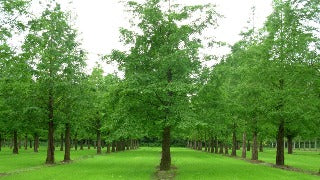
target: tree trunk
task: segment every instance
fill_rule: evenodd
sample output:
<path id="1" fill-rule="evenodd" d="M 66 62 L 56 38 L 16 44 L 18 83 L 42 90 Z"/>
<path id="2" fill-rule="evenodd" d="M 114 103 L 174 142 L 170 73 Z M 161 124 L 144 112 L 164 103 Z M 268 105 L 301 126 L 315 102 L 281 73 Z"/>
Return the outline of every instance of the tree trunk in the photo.
<path id="1" fill-rule="evenodd" d="M 70 134 L 71 132 L 70 123 L 66 123 L 65 126 L 65 149 L 64 158 L 64 162 L 69 162 L 71 160 L 70 155 L 70 148 L 71 150 L 70 143 L 71 136 Z"/>
<path id="2" fill-rule="evenodd" d="M 259 152 L 263 152 L 263 141 L 261 139 L 259 146 Z"/>
<path id="3" fill-rule="evenodd" d="M 281 120 L 280 124 L 279 125 L 277 136 L 277 146 L 276 161 L 276 165 L 284 165 L 284 145 L 283 147 L 284 141 L 284 120 Z"/>
<path id="4" fill-rule="evenodd" d="M 32 139 L 30 139 L 29 142 L 29 147 L 32 148 Z"/>
<path id="5" fill-rule="evenodd" d="M 228 155 L 228 145 L 226 145 L 225 148 L 225 154 Z"/>
<path id="6" fill-rule="evenodd" d="M 110 153 L 110 143 L 108 143 L 107 146 L 107 153 Z"/>
<path id="7" fill-rule="evenodd" d="M 39 142 L 39 137 L 37 133 L 34 133 L 34 152 L 38 152 Z"/>
<path id="8" fill-rule="evenodd" d="M 215 149 L 215 142 L 213 138 L 211 138 L 210 148 L 210 152 L 213 153 L 214 153 Z"/>
<path id="9" fill-rule="evenodd" d="M 112 150 L 110 151 L 115 152 L 115 145 L 116 147 L 115 141 L 112 141 Z"/>
<path id="10" fill-rule="evenodd" d="M 0 132 L 0 152 L 2 148 L 2 134 Z"/>
<path id="11" fill-rule="evenodd" d="M 90 149 L 91 147 L 91 140 L 89 138 L 87 141 L 87 148 Z"/>
<path id="12" fill-rule="evenodd" d="M 250 146 L 250 141 L 248 139 L 247 147 L 247 151 L 250 151 L 251 145 Z"/>
<path id="13" fill-rule="evenodd" d="M 126 150 L 130 150 L 130 139 L 127 139 L 126 144 Z"/>
<path id="14" fill-rule="evenodd" d="M 162 148 L 162 156 L 160 166 L 160 170 L 162 171 L 166 171 L 170 169 L 171 165 L 170 145 L 170 126 L 166 126 L 163 131 Z"/>
<path id="15" fill-rule="evenodd" d="M 83 150 L 83 142 L 82 138 L 79 142 L 80 144 L 80 150 Z"/>
<path id="16" fill-rule="evenodd" d="M 218 154 L 218 140 L 216 136 L 215 139 L 214 145 L 215 153 Z"/>
<path id="17" fill-rule="evenodd" d="M 25 134 L 25 140 L 24 145 L 24 149 L 27 150 L 28 146 L 28 141 L 27 134 Z"/>
<path id="18" fill-rule="evenodd" d="M 78 141 L 77 137 L 75 137 L 74 141 L 74 145 L 76 152 L 78 148 Z"/>
<path id="19" fill-rule="evenodd" d="M 220 147 L 219 154 L 223 154 L 223 144 L 224 143 L 220 142 Z"/>
<path id="20" fill-rule="evenodd" d="M 18 143 L 17 136 L 17 132 L 18 131 L 14 130 L 13 135 L 13 154 L 18 154 Z"/>
<path id="21" fill-rule="evenodd" d="M 246 137 L 246 132 L 244 132 L 243 135 L 242 148 L 242 158 L 246 158 L 246 140 L 247 142 Z"/>
<path id="22" fill-rule="evenodd" d="M 200 139 L 198 142 L 198 150 L 202 150 L 202 141 Z"/>
<path id="23" fill-rule="evenodd" d="M 206 139 L 204 142 L 204 148 L 205 146 L 204 151 L 207 152 L 208 150 L 208 145 Z"/>
<path id="24" fill-rule="evenodd" d="M 120 142 L 118 141 L 117 140 L 115 146 L 116 144 L 116 152 L 120 151 Z"/>
<path id="25" fill-rule="evenodd" d="M 257 135 L 257 131 L 254 131 L 253 134 L 253 138 L 252 153 L 252 160 L 258 160 L 258 148 Z"/>
<path id="26" fill-rule="evenodd" d="M 101 133 L 100 129 L 97 129 L 97 154 L 101 154 Z"/>
<path id="27" fill-rule="evenodd" d="M 287 136 L 288 142 L 288 154 L 293 154 L 293 150 L 292 141 L 293 140 L 292 136 Z"/>
<path id="28" fill-rule="evenodd" d="M 132 138 L 131 140 L 130 138 L 130 148 L 131 150 L 134 149 L 133 142 Z"/>
<path id="29" fill-rule="evenodd" d="M 64 136 L 62 132 L 61 134 L 61 142 L 59 143 L 61 143 L 60 147 L 60 151 L 63 151 L 64 149 Z"/>
<path id="30" fill-rule="evenodd" d="M 235 130 L 236 127 L 234 123 L 233 129 L 233 133 L 231 134 L 233 134 L 232 141 L 233 139 L 232 144 L 232 151 L 231 156 L 236 156 L 237 143 L 236 134 L 236 128 Z"/>
<path id="31" fill-rule="evenodd" d="M 48 110 L 49 114 L 48 115 L 49 122 L 48 123 L 48 144 L 47 151 L 46 164 L 53 164 L 54 162 L 54 130 L 53 113 L 53 89 L 51 88 L 49 88 L 49 95 Z M 51 75 L 51 72 L 50 73 Z"/>

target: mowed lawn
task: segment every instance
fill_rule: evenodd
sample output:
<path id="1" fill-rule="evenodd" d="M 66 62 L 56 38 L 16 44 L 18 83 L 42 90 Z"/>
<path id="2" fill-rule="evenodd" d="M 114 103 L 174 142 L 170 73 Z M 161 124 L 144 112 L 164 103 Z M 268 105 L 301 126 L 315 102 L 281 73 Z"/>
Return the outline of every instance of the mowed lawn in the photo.
<path id="1" fill-rule="evenodd" d="M 72 179 L 155 179 L 154 175 L 156 168 L 160 161 L 160 148 L 149 148 L 143 147 L 138 150 L 127 151 L 93 156 L 95 150 L 72 151 L 72 158 L 77 160 L 69 164 L 59 164 L 50 167 L 43 165 L 45 157 L 45 151 L 41 151 L 39 154 L 21 151 L 20 155 L 12 155 L 7 152 L 0 152 L 0 173 L 12 173 L 6 176 L 2 176 L 0 179 L 47 179 L 63 179 L 67 180 Z M 175 179 L 268 179 L 320 179 L 320 176 L 316 176 L 283 170 L 256 164 L 249 163 L 245 161 L 224 156 L 181 148 L 172 148 L 172 164 L 177 167 Z M 56 151 L 57 157 L 57 161 L 62 160 L 63 155 L 60 151 Z"/>
<path id="2" fill-rule="evenodd" d="M 299 150 L 297 149 L 293 150 L 293 154 L 288 154 L 286 148 L 285 157 L 285 165 L 291 166 L 292 167 L 299 168 L 304 170 L 316 172 L 320 172 L 320 151 L 309 151 Z M 266 148 L 265 147 L 264 152 L 259 152 L 259 160 L 265 161 L 266 162 L 275 164 L 276 156 L 276 149 Z M 249 151 L 247 155 L 247 158 L 251 159 L 251 151 Z M 241 151 L 237 151 L 237 155 L 241 157 Z"/>

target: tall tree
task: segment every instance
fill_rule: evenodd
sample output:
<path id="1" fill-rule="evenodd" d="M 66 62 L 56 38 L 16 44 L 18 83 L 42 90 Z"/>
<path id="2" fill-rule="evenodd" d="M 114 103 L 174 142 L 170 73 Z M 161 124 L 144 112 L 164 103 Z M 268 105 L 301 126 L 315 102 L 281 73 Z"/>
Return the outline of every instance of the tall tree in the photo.
<path id="1" fill-rule="evenodd" d="M 29 22 L 30 28 L 30 32 L 27 36 L 23 47 L 25 58 L 30 60 L 30 64 L 32 64 L 34 68 L 34 77 L 39 84 L 39 87 L 44 94 L 41 94 L 42 106 L 47 112 L 48 119 L 48 145 L 46 163 L 50 164 L 54 163 L 54 124 L 55 118 L 54 114 L 57 109 L 56 105 L 60 103 L 61 98 L 64 93 L 62 88 L 65 83 L 71 86 L 75 72 L 79 71 L 84 64 L 83 58 L 84 54 L 79 48 L 79 44 L 76 40 L 76 32 L 69 23 L 69 14 L 62 11 L 60 5 L 51 3 L 47 6 L 40 17 L 34 19 Z M 66 92 L 70 94 L 73 92 Z"/>
<path id="2" fill-rule="evenodd" d="M 119 63 L 120 69 L 125 70 L 125 79 L 137 98 L 135 105 L 139 105 L 135 111 L 141 113 L 140 116 L 144 115 L 143 120 L 152 127 L 156 125 L 162 134 L 162 154 L 160 166 L 160 170 L 169 170 L 171 166 L 170 141 L 171 133 L 180 121 L 185 111 L 188 111 L 189 103 L 189 96 L 192 92 L 193 77 L 198 73 L 201 64 L 199 56 L 199 50 L 203 45 L 199 36 L 206 28 L 216 26 L 216 20 L 218 16 L 211 5 L 187 6 L 183 7 L 176 5 L 169 7 L 161 7 L 161 0 L 150 0 L 143 4 L 131 1 L 127 4 L 138 22 L 132 25 L 140 30 L 135 32 L 127 29 L 120 30 L 124 44 L 128 44 L 132 45 L 128 53 L 114 50 L 110 59 Z"/>

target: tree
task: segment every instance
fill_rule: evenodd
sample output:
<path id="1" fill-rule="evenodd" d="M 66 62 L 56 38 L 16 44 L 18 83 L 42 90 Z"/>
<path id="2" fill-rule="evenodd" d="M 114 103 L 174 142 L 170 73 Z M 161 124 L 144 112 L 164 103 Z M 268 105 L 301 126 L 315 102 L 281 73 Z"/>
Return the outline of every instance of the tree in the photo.
<path id="1" fill-rule="evenodd" d="M 134 100 L 137 106 L 136 112 L 142 113 L 139 116 L 151 127 L 155 125 L 161 130 L 162 136 L 162 156 L 160 166 L 160 170 L 169 170 L 171 165 L 170 144 L 171 132 L 181 120 L 184 112 L 188 111 L 190 94 L 193 80 L 200 68 L 199 48 L 203 47 L 201 39 L 197 38 L 205 29 L 216 25 L 217 14 L 213 9 L 211 5 L 178 7 L 178 5 L 172 6 L 166 11 L 162 9 L 160 0 L 152 0 L 142 4 L 131 1 L 128 4 L 130 10 L 138 21 L 137 25 L 131 24 L 141 30 L 136 32 L 125 29 L 120 30 L 124 44 L 132 44 L 129 53 L 114 50 L 110 58 L 114 61 L 118 62 L 121 69 L 125 70 L 125 79 L 134 94 L 139 98 Z M 196 12 L 201 12 L 199 19 L 196 19 Z"/>
<path id="2" fill-rule="evenodd" d="M 277 148 L 276 165 L 284 165 L 284 140 L 286 125 L 288 123 L 290 112 L 298 101 L 302 100 L 305 95 L 302 89 L 302 84 L 307 83 L 302 78 L 304 74 L 300 72 L 308 72 L 303 69 L 308 69 L 313 60 L 310 51 L 310 45 L 316 40 L 312 32 L 312 28 L 308 27 L 308 21 L 317 17 L 319 12 L 315 11 L 314 8 L 310 8 L 310 4 L 314 5 L 319 4 L 314 1 L 303 0 L 301 1 L 281 1 L 274 1 L 274 11 L 268 18 L 266 25 L 266 30 L 268 34 L 266 38 L 266 45 L 268 52 L 270 61 L 272 61 L 269 72 L 272 73 L 271 80 L 271 94 L 270 105 L 273 101 L 273 117 L 278 120 L 274 122 L 278 127 L 277 138 Z"/>
<path id="3" fill-rule="evenodd" d="M 41 107 L 46 110 L 48 118 L 48 146 L 46 163 L 50 164 L 54 163 L 54 130 L 55 112 L 58 108 L 59 103 L 61 97 L 65 97 L 64 93 L 71 95 L 72 92 L 63 92 L 63 88 L 65 84 L 71 86 L 76 75 L 76 72 L 80 71 L 84 64 L 84 55 L 83 51 L 79 49 L 79 44 L 76 40 L 76 33 L 69 23 L 69 15 L 62 11 L 59 4 L 51 5 L 49 4 L 40 17 L 34 19 L 29 22 L 30 28 L 30 32 L 27 36 L 23 48 L 25 57 L 34 68 L 34 77 L 39 84 L 39 88 L 44 93 L 39 97 L 43 100 Z"/>

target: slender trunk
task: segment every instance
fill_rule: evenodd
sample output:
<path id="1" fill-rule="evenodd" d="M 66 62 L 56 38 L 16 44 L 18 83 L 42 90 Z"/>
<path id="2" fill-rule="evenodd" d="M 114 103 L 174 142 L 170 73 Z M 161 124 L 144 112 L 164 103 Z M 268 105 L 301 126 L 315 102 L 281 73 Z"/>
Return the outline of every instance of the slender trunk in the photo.
<path id="1" fill-rule="evenodd" d="M 287 137 L 288 141 L 288 154 L 293 154 L 293 150 L 292 141 L 293 140 L 292 136 L 289 136 Z"/>
<path id="2" fill-rule="evenodd" d="M 18 131 L 14 130 L 13 135 L 13 154 L 18 154 L 18 143 L 17 136 L 17 132 Z"/>
<path id="3" fill-rule="evenodd" d="M 0 132 L 0 152 L 2 148 L 2 134 Z"/>
<path id="4" fill-rule="evenodd" d="M 61 143 L 60 147 L 60 151 L 63 151 L 64 149 L 64 136 L 62 132 L 61 135 L 61 139 L 60 137 L 61 141 L 60 143 Z"/>
<path id="5" fill-rule="evenodd" d="M 115 152 L 115 148 L 116 144 L 115 141 L 112 141 L 112 150 L 110 151 Z"/>
<path id="6" fill-rule="evenodd" d="M 65 126 L 65 149 L 64 158 L 64 162 L 67 162 L 71 160 L 70 155 L 70 148 L 71 150 L 70 143 L 71 136 L 70 133 L 71 129 L 70 127 L 70 123 L 66 123 Z"/>
<path id="7" fill-rule="evenodd" d="M 84 139 L 80 140 L 80 150 L 84 150 L 83 149 L 84 140 L 82 140 Z"/>
<path id="8" fill-rule="evenodd" d="M 163 133 L 162 148 L 162 156 L 160 166 L 160 170 L 165 171 L 169 170 L 171 166 L 171 162 L 170 147 L 170 126 L 166 126 L 164 129 Z"/>
<path id="9" fill-rule="evenodd" d="M 30 139 L 29 142 L 29 147 L 32 148 L 32 139 Z"/>
<path id="10" fill-rule="evenodd" d="M 134 149 L 133 142 L 132 138 L 130 141 L 130 148 L 131 150 Z"/>
<path id="11" fill-rule="evenodd" d="M 214 145 L 215 153 L 218 154 L 218 140 L 216 136 L 215 139 Z"/>
<path id="12" fill-rule="evenodd" d="M 39 137 L 37 133 L 34 133 L 34 152 L 38 152 L 39 142 Z"/>
<path id="13" fill-rule="evenodd" d="M 101 154 L 101 133 L 100 129 L 97 129 L 97 154 Z"/>
<path id="14" fill-rule="evenodd" d="M 115 146 L 116 144 L 116 152 L 120 151 L 120 142 L 118 141 L 117 140 Z"/>
<path id="15" fill-rule="evenodd" d="M 220 147 L 219 154 L 223 154 L 223 144 L 224 143 L 220 142 Z"/>
<path id="16" fill-rule="evenodd" d="M 89 138 L 87 141 L 87 148 L 90 149 L 91 147 L 91 140 Z"/>
<path id="17" fill-rule="evenodd" d="M 246 137 L 246 132 L 244 132 L 243 135 L 242 149 L 242 158 L 246 158 L 246 140 L 247 142 Z"/>
<path id="18" fill-rule="evenodd" d="M 209 152 L 214 153 L 215 149 L 215 141 L 212 137 L 211 139 L 210 148 L 211 151 Z"/>
<path id="19" fill-rule="evenodd" d="M 250 141 L 248 139 L 247 147 L 247 151 L 250 151 L 251 145 L 250 146 Z"/>
<path id="20" fill-rule="evenodd" d="M 228 155 L 228 145 L 225 145 L 225 154 Z"/>
<path id="21" fill-rule="evenodd" d="M 253 138 L 252 153 L 252 160 L 258 160 L 258 148 L 257 135 L 257 131 L 254 130 L 253 134 Z"/>
<path id="22" fill-rule="evenodd" d="M 202 141 L 200 139 L 198 142 L 198 150 L 202 150 Z"/>
<path id="23" fill-rule="evenodd" d="M 208 151 L 207 141 L 205 139 L 204 144 L 204 148 L 205 146 L 204 151 L 208 152 L 206 151 Z"/>
<path id="24" fill-rule="evenodd" d="M 131 140 L 127 139 L 126 144 L 126 150 L 130 150 L 130 141 Z"/>
<path id="25" fill-rule="evenodd" d="M 279 125 L 277 136 L 277 146 L 276 161 L 276 165 L 284 165 L 284 145 L 283 147 L 284 139 L 284 120 L 281 120 L 280 124 Z"/>
<path id="26" fill-rule="evenodd" d="M 48 117 L 49 120 L 48 125 L 48 144 L 47 151 L 46 164 L 53 164 L 54 162 L 54 130 L 53 113 L 53 90 L 51 86 L 49 89 L 49 95 L 48 112 L 49 112 Z M 51 72 L 50 73 L 51 75 Z"/>
<path id="27" fill-rule="evenodd" d="M 232 144 L 232 151 L 231 156 L 236 156 L 237 141 L 236 136 L 236 127 L 234 122 L 233 129 L 233 134 L 232 132 L 233 136 L 232 141 L 233 139 Z"/>
<path id="28" fill-rule="evenodd" d="M 259 152 L 263 152 L 263 141 L 261 139 L 259 146 Z"/>
<path id="29" fill-rule="evenodd" d="M 107 153 L 110 153 L 110 143 L 108 143 L 107 146 Z"/>
<path id="30" fill-rule="evenodd" d="M 27 134 L 25 134 L 25 140 L 24 145 L 24 149 L 27 150 L 28 146 L 28 141 Z"/>
<path id="31" fill-rule="evenodd" d="M 77 135 L 76 133 L 74 140 L 74 145 L 76 152 L 78 148 L 78 142 Z"/>

